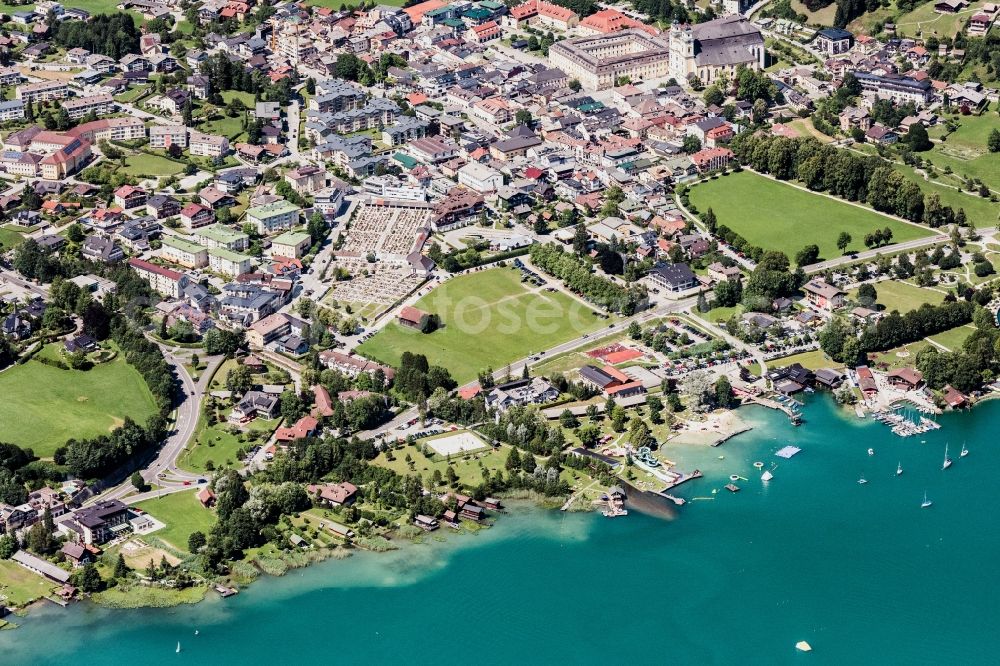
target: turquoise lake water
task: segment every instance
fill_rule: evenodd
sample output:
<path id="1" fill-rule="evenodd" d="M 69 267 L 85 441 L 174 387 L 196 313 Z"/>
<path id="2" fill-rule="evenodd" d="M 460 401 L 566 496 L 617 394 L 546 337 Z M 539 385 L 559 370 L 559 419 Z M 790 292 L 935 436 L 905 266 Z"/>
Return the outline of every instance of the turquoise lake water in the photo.
<path id="1" fill-rule="evenodd" d="M 996 663 L 1000 640 L 997 605 L 1000 533 L 995 526 L 995 478 L 1000 469 L 997 420 L 1000 401 L 939 419 L 944 427 L 921 438 L 897 439 L 886 428 L 837 409 L 829 398 L 816 396 L 805 407 L 806 424 L 794 429 L 782 415 L 755 407 L 739 412 L 755 429 L 715 449 L 670 448 L 667 456 L 706 472 L 706 477 L 682 487 L 682 497 L 717 497 L 688 503 L 671 522 L 634 513 L 619 519 L 527 509 L 502 517 L 494 528 L 475 535 L 416 545 L 388 554 L 362 554 L 257 582 L 235 598 L 164 610 L 110 611 L 82 603 L 68 609 L 34 609 L 17 630 L 0 633 L 0 664 L 64 664 L 82 658 L 109 664 L 212 664 L 287 663 L 294 659 L 320 663 L 528 663 L 835 664 L 866 662 L 949 664 Z M 751 462 L 779 463 L 766 487 Z M 748 478 L 737 495 L 721 490 L 732 472 Z M 772 453 L 789 442 L 804 450 L 789 461 Z M 950 442 L 955 465 L 941 471 L 945 442 Z M 797 641 L 807 640 L 815 651 L 804 655 L 793 648 Z M 925 491 L 935 505 L 920 509 Z M 971 455 L 957 456 L 964 441 Z M 897 461 L 906 471 L 895 477 Z"/>

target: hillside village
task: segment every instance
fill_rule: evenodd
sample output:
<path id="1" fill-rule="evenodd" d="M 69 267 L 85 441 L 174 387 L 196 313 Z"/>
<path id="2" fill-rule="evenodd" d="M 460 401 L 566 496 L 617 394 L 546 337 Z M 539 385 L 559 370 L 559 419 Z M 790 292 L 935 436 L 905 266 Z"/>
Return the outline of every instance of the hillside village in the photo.
<path id="1" fill-rule="evenodd" d="M 487 526 L 515 498 L 618 515 L 619 483 L 681 505 L 702 472 L 685 465 L 686 447 L 718 446 L 746 428 L 734 408 L 744 403 L 779 410 L 801 424 L 803 395 L 827 389 L 858 418 L 877 418 L 905 437 L 930 428 L 941 411 L 967 408 L 999 389 L 997 269 L 1000 265 L 1000 39 L 995 2 L 932 1 L 880 21 L 836 4 L 726 1 L 719 3 L 459 0 L 333 8 L 332 3 L 125 0 L 116 6 L 89 0 L 77 8 L 48 0 L 0 18 L 0 390 L 12 397 L 0 413 L 0 605 L 16 608 L 42 597 L 62 603 L 86 593 L 113 605 L 134 594 L 174 603 L 215 589 L 224 597 L 253 578 L 354 548 L 377 550 L 443 527 L 467 532 Z"/>

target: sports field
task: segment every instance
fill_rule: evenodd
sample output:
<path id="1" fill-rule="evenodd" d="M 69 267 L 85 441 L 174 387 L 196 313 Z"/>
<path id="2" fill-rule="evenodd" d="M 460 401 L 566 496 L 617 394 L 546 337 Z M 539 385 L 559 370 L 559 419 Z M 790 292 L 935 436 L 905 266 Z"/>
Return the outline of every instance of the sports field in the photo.
<path id="1" fill-rule="evenodd" d="M 460 432 L 440 437 L 425 440 L 426 445 L 442 456 L 459 455 L 469 451 L 479 450 L 485 448 L 489 448 L 487 444 L 476 435 L 470 432 Z"/>
<path id="2" fill-rule="evenodd" d="M 0 440 L 33 449 L 39 457 L 49 457 L 71 437 L 86 438 L 108 433 L 128 416 L 141 424 L 156 411 L 155 402 L 141 375 L 119 355 L 113 361 L 95 366 L 88 371 L 64 370 L 44 364 L 34 359 L 0 373 Z M 55 357 L 56 347 L 51 345 L 41 353 Z"/>
<path id="3" fill-rule="evenodd" d="M 830 259 L 841 255 L 835 243 L 841 231 L 849 233 L 852 238 L 848 251 L 861 251 L 866 249 L 863 243 L 864 235 L 888 227 L 893 231 L 893 242 L 907 241 L 931 235 L 930 230 L 904 223 L 870 210 L 818 194 L 812 193 L 744 170 L 691 187 L 689 198 L 701 214 L 711 207 L 720 225 L 726 225 L 751 243 L 765 249 L 783 251 L 791 260 L 805 246 L 815 244 L 819 246 L 821 259 Z"/>
<path id="4" fill-rule="evenodd" d="M 393 322 L 358 348 L 362 354 L 390 365 L 397 365 L 404 350 L 426 355 L 430 363 L 447 367 L 455 380 L 462 384 L 474 379 L 479 372 L 489 367 L 499 370 L 507 364 L 595 330 L 609 322 L 595 315 L 591 308 L 561 292 L 548 292 L 536 288 L 530 290 L 520 282 L 521 271 L 511 268 L 496 268 L 452 278 L 414 304 L 418 309 L 439 315 L 443 327 L 432 333 L 424 334 Z"/>

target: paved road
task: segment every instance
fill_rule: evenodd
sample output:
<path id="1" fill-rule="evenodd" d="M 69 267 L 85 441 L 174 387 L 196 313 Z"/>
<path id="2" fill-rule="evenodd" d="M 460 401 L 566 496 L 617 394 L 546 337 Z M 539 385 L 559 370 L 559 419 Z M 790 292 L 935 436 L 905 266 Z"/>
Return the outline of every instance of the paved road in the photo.
<path id="1" fill-rule="evenodd" d="M 0 285 L 8 283 L 21 288 L 41 297 L 47 297 L 48 293 L 48 289 L 47 285 L 41 285 L 22 278 L 19 274 L 12 270 L 0 269 Z"/>
<path id="2" fill-rule="evenodd" d="M 203 398 L 207 393 L 210 380 L 224 360 L 223 356 L 209 357 L 207 366 L 196 385 L 184 366 L 190 359 L 190 354 L 177 348 L 159 345 L 167 362 L 173 366 L 181 383 L 182 399 L 176 410 L 175 426 L 153 461 L 141 473 L 146 481 L 162 487 L 157 490 L 129 497 L 129 503 L 154 496 L 187 490 L 198 485 L 196 481 L 201 475 L 179 469 L 176 463 L 191 440 L 196 430 Z M 94 499 L 121 499 L 135 489 L 129 480 Z"/>
<path id="3" fill-rule="evenodd" d="M 848 255 L 810 265 L 804 269 L 807 274 L 821 273 L 838 266 L 866 259 L 873 259 L 879 255 L 886 255 L 928 246 L 949 240 L 949 236 L 939 235 L 905 242 L 857 253 L 853 256 Z"/>

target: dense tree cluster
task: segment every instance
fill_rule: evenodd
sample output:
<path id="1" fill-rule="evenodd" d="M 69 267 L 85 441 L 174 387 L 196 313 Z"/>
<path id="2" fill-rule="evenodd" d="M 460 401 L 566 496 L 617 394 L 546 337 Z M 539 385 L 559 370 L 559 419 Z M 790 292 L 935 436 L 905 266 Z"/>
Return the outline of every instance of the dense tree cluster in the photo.
<path id="1" fill-rule="evenodd" d="M 867 326 L 858 336 L 850 323 L 836 317 L 821 331 L 819 338 L 823 351 L 835 360 L 853 366 L 863 362 L 868 353 L 892 349 L 971 322 L 976 307 L 972 302 L 952 299 L 939 305 L 925 304 L 904 314 L 894 311 L 874 324 Z"/>
<path id="2" fill-rule="evenodd" d="M 430 366 L 425 355 L 408 352 L 403 352 L 394 380 L 394 386 L 400 395 L 412 401 L 420 401 L 427 398 L 438 388 L 449 390 L 457 385 L 446 368 L 439 366 Z"/>
<path id="3" fill-rule="evenodd" d="M 634 314 L 647 295 L 642 287 L 623 287 L 607 279 L 594 274 L 590 266 L 584 259 L 564 251 L 562 247 L 552 244 L 533 244 L 530 249 L 531 260 L 540 269 L 562 280 L 568 288 L 606 309 L 626 315 Z"/>
<path id="4" fill-rule="evenodd" d="M 66 21 L 58 22 L 52 38 L 55 43 L 67 49 L 76 48 L 83 48 L 94 53 L 102 54 L 117 60 L 128 54 L 139 52 L 140 31 L 130 15 L 123 12 L 111 14 L 100 14 L 87 21 Z"/>
<path id="5" fill-rule="evenodd" d="M 432 243 L 429 249 L 428 257 L 440 266 L 449 272 L 454 273 L 473 268 L 488 263 L 511 259 L 528 254 L 528 248 L 524 247 L 498 253 L 488 253 L 489 241 L 484 240 L 475 243 L 463 249 L 454 249 L 446 253 L 441 248 L 438 243 Z"/>
<path id="6" fill-rule="evenodd" d="M 917 353 L 916 364 L 928 385 L 937 390 L 948 384 L 963 392 L 969 392 L 979 388 L 982 384 L 994 381 L 1000 368 L 1000 331 L 997 327 L 992 313 L 987 308 L 977 307 L 973 317 L 975 331 L 966 338 L 961 349 L 950 352 L 942 352 L 933 346 L 929 346 Z"/>
<path id="7" fill-rule="evenodd" d="M 207 569 L 215 568 L 222 560 L 241 557 L 245 549 L 262 544 L 277 537 L 274 526 L 281 516 L 308 509 L 312 504 L 304 488 L 298 483 L 287 482 L 278 484 L 258 483 L 248 490 L 243 479 L 236 470 L 228 470 L 214 482 L 216 497 L 216 513 L 218 519 L 201 550 Z"/>

